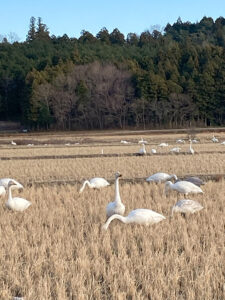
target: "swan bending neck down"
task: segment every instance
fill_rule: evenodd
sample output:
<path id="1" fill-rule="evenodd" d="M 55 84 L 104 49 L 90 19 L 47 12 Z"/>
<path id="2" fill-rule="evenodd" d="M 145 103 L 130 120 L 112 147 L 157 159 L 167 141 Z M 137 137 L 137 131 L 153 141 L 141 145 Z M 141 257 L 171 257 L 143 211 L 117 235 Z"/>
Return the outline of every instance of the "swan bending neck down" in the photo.
<path id="1" fill-rule="evenodd" d="M 95 189 L 99 189 L 107 186 L 110 185 L 108 181 L 106 179 L 98 177 L 97 177 L 90 179 L 90 181 L 86 180 L 83 184 L 79 192 L 80 193 L 82 193 L 86 185 L 88 185 L 89 188 Z"/>
<path id="2" fill-rule="evenodd" d="M 82 193 L 86 185 L 88 185 L 89 188 L 94 188 L 94 185 L 92 184 L 87 180 L 85 181 L 84 182 L 79 192 Z"/>
<path id="3" fill-rule="evenodd" d="M 107 230 L 110 223 L 115 219 L 117 219 L 126 224 L 133 223 L 144 225 L 151 225 L 159 222 L 166 218 L 162 215 L 158 213 L 148 209 L 138 209 L 131 211 L 126 217 L 116 214 L 112 215 L 103 226 L 102 228 L 105 230 Z"/>
<path id="4" fill-rule="evenodd" d="M 106 211 L 107 217 L 109 217 L 115 214 L 123 215 L 125 211 L 125 207 L 121 200 L 119 189 L 119 178 L 122 176 L 118 171 L 115 175 L 115 200 L 114 202 L 110 202 L 107 206 Z"/>
<path id="5" fill-rule="evenodd" d="M 12 187 L 16 184 L 12 181 L 9 181 L 8 186 L 8 201 L 6 202 L 6 206 L 10 209 L 14 210 L 15 211 L 19 211 L 21 212 L 27 209 L 31 204 L 31 202 L 25 199 L 17 197 L 12 198 Z"/>

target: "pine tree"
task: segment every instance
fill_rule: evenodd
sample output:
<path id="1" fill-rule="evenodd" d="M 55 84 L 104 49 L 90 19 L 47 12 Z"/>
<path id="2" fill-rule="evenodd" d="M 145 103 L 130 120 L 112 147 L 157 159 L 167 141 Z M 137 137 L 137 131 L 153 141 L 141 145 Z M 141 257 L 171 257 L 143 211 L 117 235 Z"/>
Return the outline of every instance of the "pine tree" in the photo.
<path id="1" fill-rule="evenodd" d="M 27 39 L 25 39 L 29 42 L 33 41 L 34 40 L 36 36 L 36 32 L 35 27 L 36 19 L 32 16 L 30 19 L 30 23 L 29 30 L 27 35 Z"/>

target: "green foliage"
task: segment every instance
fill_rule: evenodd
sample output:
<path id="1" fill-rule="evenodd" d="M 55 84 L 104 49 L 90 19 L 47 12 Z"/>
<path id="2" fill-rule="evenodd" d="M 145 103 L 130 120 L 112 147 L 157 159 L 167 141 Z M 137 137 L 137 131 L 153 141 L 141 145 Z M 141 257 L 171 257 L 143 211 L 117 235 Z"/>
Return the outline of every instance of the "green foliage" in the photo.
<path id="1" fill-rule="evenodd" d="M 26 42 L 10 44 L 5 38 L 0 45 L 0 118 L 4 120 L 18 120 L 32 127 L 47 128 L 56 124 L 65 128 L 87 128 L 123 126 L 185 126 L 196 121 L 196 125 L 225 125 L 225 19 L 221 17 L 215 20 L 206 16 L 198 23 L 183 22 L 180 18 L 172 25 L 167 24 L 163 34 L 157 30 L 141 32 L 140 37 L 134 33 L 129 33 L 126 38 L 116 27 L 110 34 L 104 26 L 95 37 L 90 32 L 83 30 L 79 39 L 69 37 L 65 34 L 61 37 L 50 36 L 47 26 L 43 23 L 41 18 L 36 19 L 31 16 L 29 29 Z M 64 111 L 64 115 L 60 113 L 60 107 Z"/>

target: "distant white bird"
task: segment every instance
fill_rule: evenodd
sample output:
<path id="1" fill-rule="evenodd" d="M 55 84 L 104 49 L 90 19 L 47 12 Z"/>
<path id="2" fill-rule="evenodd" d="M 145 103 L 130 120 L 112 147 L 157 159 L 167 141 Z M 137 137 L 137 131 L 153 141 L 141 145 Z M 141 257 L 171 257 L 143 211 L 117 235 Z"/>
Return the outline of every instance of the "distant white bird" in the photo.
<path id="1" fill-rule="evenodd" d="M 221 144 L 221 145 L 225 145 L 225 141 L 224 140 Z"/>
<path id="2" fill-rule="evenodd" d="M 148 144 L 148 143 L 145 139 L 144 141 L 142 137 L 141 140 L 138 141 L 138 144 Z"/>
<path id="3" fill-rule="evenodd" d="M 66 143 L 65 146 L 70 146 L 70 143 Z"/>
<path id="4" fill-rule="evenodd" d="M 34 144 L 27 144 L 28 147 L 30 147 L 34 146 Z"/>
<path id="5" fill-rule="evenodd" d="M 138 154 L 141 155 L 145 155 L 146 153 L 145 144 L 140 144 L 142 145 L 141 149 L 140 149 Z"/>
<path id="6" fill-rule="evenodd" d="M 177 139 L 176 142 L 177 143 L 185 143 L 185 140 L 181 139 Z"/>
<path id="7" fill-rule="evenodd" d="M 167 195 L 169 191 L 170 190 L 174 190 L 185 195 L 185 196 L 189 194 L 190 193 L 195 193 L 193 194 L 199 193 L 203 193 L 202 189 L 198 186 L 190 182 L 186 181 L 179 181 L 173 184 L 171 181 L 166 181 L 165 186 L 165 194 Z"/>
<path id="8" fill-rule="evenodd" d="M 203 209 L 203 206 L 199 203 L 197 201 L 186 199 L 182 199 L 184 200 L 179 200 L 172 208 L 172 217 L 174 212 L 178 212 L 186 214 L 186 213 L 190 213 L 192 214 Z"/>
<path id="9" fill-rule="evenodd" d="M 168 143 L 163 143 L 159 144 L 159 147 L 167 147 L 168 145 Z"/>
<path id="10" fill-rule="evenodd" d="M 214 143 L 218 143 L 219 141 L 213 134 L 212 142 Z"/>
<path id="11" fill-rule="evenodd" d="M 119 189 L 119 179 L 122 175 L 118 172 L 116 172 L 115 177 L 115 201 L 113 202 L 111 202 L 107 205 L 106 210 L 107 217 L 109 217 L 115 214 L 123 215 L 125 211 L 125 207 L 121 200 Z"/>
<path id="12" fill-rule="evenodd" d="M 8 184 L 11 180 L 14 184 L 15 185 L 12 185 L 11 189 L 13 190 L 18 189 L 22 189 L 24 188 L 22 184 L 15 180 L 10 178 L 1 178 L 0 181 L 0 186 L 2 186 L 6 189 L 8 189 Z"/>
<path id="13" fill-rule="evenodd" d="M 120 143 L 125 144 L 129 144 L 130 142 L 123 140 L 122 139 Z"/>
<path id="14" fill-rule="evenodd" d="M 101 150 L 101 154 L 103 155 L 104 154 L 104 150 L 102 148 Z"/>
<path id="15" fill-rule="evenodd" d="M 164 182 L 173 178 L 176 180 L 177 180 L 177 176 L 174 174 L 171 175 L 166 173 L 158 172 L 160 173 L 156 173 L 150 176 L 145 180 L 149 182 L 154 182 L 159 183 Z"/>
<path id="16" fill-rule="evenodd" d="M 8 192 L 9 196 L 8 197 L 8 201 L 6 202 L 6 206 L 10 209 L 15 211 L 19 211 L 21 212 L 27 209 L 31 204 L 31 202 L 23 198 L 16 197 L 12 198 L 12 186 L 15 185 L 13 181 L 9 181 L 8 186 Z"/>
<path id="17" fill-rule="evenodd" d="M 189 153 L 193 155 L 195 152 L 193 148 L 192 147 L 192 142 L 193 141 L 189 140 L 190 144 L 189 149 Z"/>
<path id="18" fill-rule="evenodd" d="M 154 149 L 151 149 L 151 153 L 154 154 L 158 153 L 157 152 L 156 149 L 152 148 Z"/>
<path id="19" fill-rule="evenodd" d="M 179 153 L 181 149 L 182 148 L 176 147 L 175 147 L 171 149 L 170 148 L 170 152 L 177 153 Z"/>
<path id="20" fill-rule="evenodd" d="M 199 141 L 195 139 L 194 140 L 193 138 L 192 143 L 198 143 Z"/>
<path id="21" fill-rule="evenodd" d="M 88 181 L 89 180 L 84 181 L 84 182 L 79 192 L 80 193 L 82 193 L 86 185 L 88 185 L 89 188 L 95 189 L 99 189 L 110 185 L 108 181 L 107 180 L 103 178 L 102 178 L 97 177 L 93 178 Z"/>
<path id="22" fill-rule="evenodd" d="M 159 222 L 167 218 L 164 217 L 164 216 L 158 213 L 148 209 L 138 209 L 131 211 L 126 217 L 116 214 L 112 215 L 103 226 L 102 228 L 106 231 L 108 227 L 112 220 L 117 219 L 121 221 L 126 224 L 133 223 L 144 225 L 151 225 Z"/>
<path id="23" fill-rule="evenodd" d="M 15 146 L 16 144 L 17 146 L 17 143 L 13 141 L 11 141 L 11 144 Z"/>

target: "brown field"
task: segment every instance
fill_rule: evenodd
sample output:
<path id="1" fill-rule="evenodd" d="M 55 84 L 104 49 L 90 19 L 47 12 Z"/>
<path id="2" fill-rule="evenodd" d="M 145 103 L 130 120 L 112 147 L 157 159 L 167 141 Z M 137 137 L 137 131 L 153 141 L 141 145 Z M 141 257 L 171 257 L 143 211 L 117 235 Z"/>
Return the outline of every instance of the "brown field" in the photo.
<path id="1" fill-rule="evenodd" d="M 25 300 L 73 299 L 137 299 L 166 300 L 225 299 L 225 220 L 224 216 L 225 188 L 225 181 L 208 181 L 203 188 L 205 194 L 188 197 L 200 202 L 205 208 L 198 213 L 184 218 L 179 215 L 169 218 L 172 205 L 184 196 L 178 196 L 174 193 L 170 193 L 169 197 L 165 197 L 163 184 L 149 184 L 143 179 L 158 171 L 176 174 L 181 177 L 190 174 L 200 175 L 211 174 L 225 174 L 225 146 L 214 144 L 210 141 L 211 134 L 199 134 L 200 143 L 192 146 L 199 154 L 193 156 L 185 154 L 141 157 L 110 157 L 63 159 L 17 160 L 1 161 L 1 177 L 12 177 L 25 185 L 25 191 L 13 193 L 31 201 L 32 205 L 27 211 L 20 213 L 9 211 L 3 203 L 7 199 L 2 199 L 0 207 L 0 230 L 1 234 L 0 245 L 0 299 L 11 299 L 15 296 L 23 296 Z M 81 135 L 53 135 L 54 142 L 46 147 L 37 145 L 32 148 L 27 148 L 22 144 L 15 147 L 4 143 L 0 149 L 0 157 L 16 157 L 50 155 L 72 155 L 84 153 L 88 155 L 99 153 L 103 147 L 105 153 L 132 153 L 140 148 L 138 144 L 124 145 L 120 144 L 120 139 L 137 142 L 141 135 Z M 114 184 L 100 191 L 85 189 L 81 196 L 78 192 L 81 184 L 49 185 L 52 180 L 64 181 L 69 180 L 80 181 L 97 176 L 112 180 L 117 169 L 123 174 L 123 178 L 143 178 L 141 183 L 121 183 L 120 191 L 122 200 L 126 207 L 126 213 L 137 208 L 148 208 L 163 214 L 168 218 L 160 223 L 149 227 L 134 225 L 127 225 L 115 220 L 111 223 L 107 232 L 103 232 L 101 228 L 106 220 L 105 209 L 107 204 L 114 199 Z M 170 146 L 159 151 L 166 152 L 175 145 L 175 139 L 187 137 L 183 134 L 154 135 L 142 135 L 150 144 L 148 150 L 163 142 L 169 142 Z M 29 139 L 40 143 L 49 142 L 51 137 L 42 135 L 38 136 L 29 135 Z M 24 143 L 24 136 L 2 137 L 3 141 L 13 140 Z M 64 146 L 64 141 L 73 143 L 80 142 L 77 146 Z M 220 140 L 225 140 L 225 133 L 218 133 Z M 44 180 L 45 184 L 40 186 L 34 184 Z M 188 149 L 187 143 L 180 148 Z"/>

